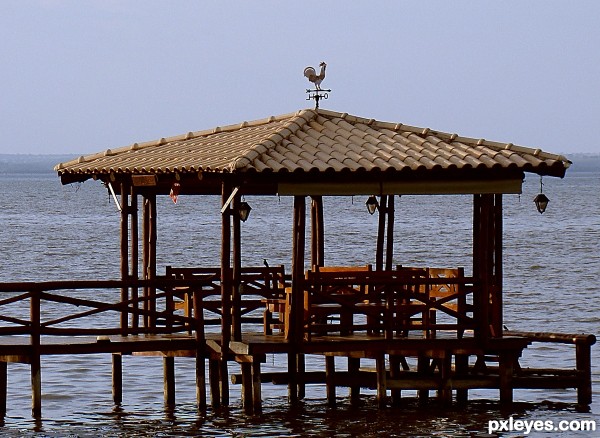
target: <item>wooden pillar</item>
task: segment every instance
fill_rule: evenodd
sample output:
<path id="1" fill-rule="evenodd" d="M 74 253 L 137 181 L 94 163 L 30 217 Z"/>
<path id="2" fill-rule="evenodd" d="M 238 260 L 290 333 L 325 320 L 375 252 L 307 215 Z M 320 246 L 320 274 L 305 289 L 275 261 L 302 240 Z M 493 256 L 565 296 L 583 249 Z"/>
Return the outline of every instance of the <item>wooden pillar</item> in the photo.
<path id="1" fill-rule="evenodd" d="M 376 247 L 376 257 L 375 270 L 383 270 L 384 262 L 384 249 L 386 217 L 387 209 L 387 195 L 381 195 L 380 198 L 378 213 L 379 222 L 378 223 L 378 231 Z"/>
<path id="2" fill-rule="evenodd" d="M 378 353 L 376 357 L 376 363 L 377 385 L 377 400 L 379 408 L 384 408 L 386 404 L 387 392 L 387 381 L 385 361 L 385 355 L 382 353 Z"/>
<path id="3" fill-rule="evenodd" d="M 237 193 L 232 202 L 233 242 L 233 260 L 232 283 L 232 339 L 235 341 L 242 341 L 241 310 L 241 221 L 237 210 L 241 200 L 240 195 Z"/>
<path id="4" fill-rule="evenodd" d="M 148 279 L 153 280 L 156 278 L 157 248 L 157 243 L 158 239 L 157 232 L 157 206 L 156 195 L 152 195 L 149 199 L 151 200 L 150 207 L 150 225 L 149 248 L 149 256 Z M 149 309 L 154 312 L 156 311 L 156 287 L 149 287 Z M 155 326 L 155 318 L 153 315 L 149 320 L 151 328 Z"/>
<path id="5" fill-rule="evenodd" d="M 360 399 L 360 386 L 357 382 L 359 381 L 360 358 L 354 357 L 348 357 L 348 373 L 350 381 L 354 383 L 350 385 L 350 400 L 352 405 L 357 405 Z"/>
<path id="6" fill-rule="evenodd" d="M 116 405 L 120 405 L 122 402 L 123 387 L 122 384 L 122 355 L 119 353 L 112 353 L 112 389 L 113 401 Z"/>
<path id="7" fill-rule="evenodd" d="M 469 356 L 462 354 L 455 354 L 455 374 L 458 379 L 466 377 L 468 375 L 469 367 Z M 456 400 L 458 404 L 463 405 L 467 404 L 468 398 L 468 389 L 456 389 Z"/>
<path id="8" fill-rule="evenodd" d="M 222 221 L 221 250 L 221 296 L 222 316 L 221 339 L 220 384 L 220 392 L 221 402 L 223 406 L 229 406 L 229 383 L 227 363 L 229 348 L 229 343 L 231 339 L 231 294 L 232 290 L 231 253 L 231 218 L 229 206 L 221 215 Z M 222 187 L 222 205 L 224 206 L 231 193 L 231 186 L 228 182 L 223 182 Z"/>
<path id="9" fill-rule="evenodd" d="M 131 223 L 131 232 L 130 236 L 131 244 L 131 268 L 130 275 L 132 279 L 137 280 L 139 279 L 139 242 L 138 219 L 138 199 L 135 187 L 131 186 L 131 205 L 130 209 Z M 135 312 L 131 314 L 131 326 L 135 331 L 139 326 L 139 315 Z M 131 291 L 131 300 L 137 300 L 139 291 L 137 286 L 132 286 Z M 131 305 L 136 309 L 138 308 L 138 302 L 134 301 Z"/>
<path id="10" fill-rule="evenodd" d="M 209 380 L 211 401 L 211 405 L 213 408 L 217 408 L 221 406 L 220 381 L 220 360 L 211 357 L 209 360 Z"/>
<path id="11" fill-rule="evenodd" d="M 290 402 L 295 405 L 298 400 L 298 357 L 299 351 L 298 347 L 303 340 L 304 332 L 304 322 L 303 318 L 304 310 L 304 263 L 306 215 L 306 202 L 304 196 L 295 196 L 294 199 L 292 257 L 292 287 L 290 307 L 288 337 L 292 346 L 292 350 L 288 354 L 288 366 L 289 382 L 288 391 Z"/>
<path id="12" fill-rule="evenodd" d="M 311 207 L 311 266 L 324 266 L 324 229 L 323 206 L 323 201 L 322 196 L 312 196 Z"/>
<path id="13" fill-rule="evenodd" d="M 387 212 L 387 233 L 386 240 L 385 269 L 389 271 L 393 270 L 394 237 L 394 216 L 395 212 L 394 203 L 394 195 L 389 195 L 388 197 L 386 214 Z"/>
<path id="14" fill-rule="evenodd" d="M 577 400 L 579 405 L 586 406 L 592 403 L 592 386 L 591 363 L 591 346 L 588 341 L 584 342 L 578 341 L 576 344 L 576 367 L 579 377 L 579 383 L 577 387 Z"/>
<path id="15" fill-rule="evenodd" d="M 513 401 L 513 382 L 514 364 L 518 358 L 511 352 L 504 351 L 499 354 L 499 381 L 500 404 L 505 407 L 511 405 Z"/>
<path id="16" fill-rule="evenodd" d="M 202 411 L 206 410 L 207 405 L 206 388 L 205 359 L 205 353 L 206 349 L 204 327 L 204 309 L 202 303 L 202 290 L 196 290 L 193 291 L 192 299 L 194 312 L 195 326 L 194 331 L 196 339 L 196 365 L 195 369 L 196 373 L 196 395 L 198 410 Z"/>
<path id="17" fill-rule="evenodd" d="M 325 355 L 326 377 L 326 395 L 329 406 L 334 407 L 336 404 L 336 394 L 335 361 L 335 357 L 331 355 Z"/>
<path id="18" fill-rule="evenodd" d="M 157 238 L 156 233 L 157 229 L 156 222 L 156 195 L 153 194 L 144 196 L 143 204 L 142 223 L 142 238 L 143 242 L 142 247 L 142 279 L 149 280 L 156 278 L 156 250 Z M 143 326 L 146 328 L 154 326 L 154 317 L 148 316 L 147 312 L 156 309 L 152 298 L 155 294 L 155 288 L 147 286 L 143 289 L 144 302 L 143 303 L 143 309 L 146 314 L 142 317 Z"/>
<path id="19" fill-rule="evenodd" d="M 493 214 L 493 195 L 485 194 L 483 195 L 474 195 L 474 219 L 473 230 L 474 234 L 473 267 L 474 276 L 479 282 L 479 286 L 474 297 L 474 315 L 476 320 L 475 337 L 482 340 L 489 338 L 493 329 L 491 317 L 491 312 L 490 299 L 493 287 L 494 257 L 494 239 Z"/>
<path id="20" fill-rule="evenodd" d="M 493 282 L 491 298 L 491 319 L 492 331 L 496 337 L 501 337 L 503 329 L 503 254 L 502 250 L 503 242 L 503 213 L 502 194 L 494 194 L 493 217 Z"/>
<path id="21" fill-rule="evenodd" d="M 150 209 L 150 200 L 148 196 L 144 196 L 142 206 L 142 277 L 145 281 L 149 278 L 150 244 L 150 218 L 151 214 Z M 149 295 L 149 287 L 144 285 L 143 294 L 144 299 L 143 304 L 144 313 L 148 311 L 148 303 L 147 299 Z M 145 314 L 142 317 L 143 327 L 148 328 L 148 319 Z"/>
<path id="22" fill-rule="evenodd" d="M 393 381 L 399 379 L 400 375 L 401 360 L 400 356 L 390 354 L 389 358 L 390 370 L 390 377 Z M 401 389 L 392 389 L 391 392 L 392 406 L 399 406 L 401 399 Z"/>
<path id="23" fill-rule="evenodd" d="M 173 407 L 175 406 L 175 370 L 174 357 L 168 356 L 163 358 L 163 368 L 164 390 L 164 401 L 166 406 Z"/>
<path id="24" fill-rule="evenodd" d="M 242 399 L 242 404 L 245 414 L 253 414 L 253 390 L 252 367 L 250 362 L 246 358 L 240 362 L 242 378 L 242 389 L 241 393 Z"/>
<path id="25" fill-rule="evenodd" d="M 41 417 L 41 365 L 40 342 L 40 300 L 39 291 L 34 291 L 31 296 L 30 303 L 31 335 L 31 347 L 30 364 L 32 395 L 32 416 L 35 418 Z"/>
<path id="26" fill-rule="evenodd" d="M 3 423 L 3 420 L 6 415 L 7 386 L 7 362 L 3 361 L 0 361 L 0 423 Z"/>
<path id="27" fill-rule="evenodd" d="M 262 406 L 261 383 L 261 365 L 260 361 L 255 357 L 251 364 L 252 368 L 252 377 L 253 399 L 253 410 L 255 415 L 261 414 L 262 410 Z"/>
<path id="28" fill-rule="evenodd" d="M 121 279 L 125 281 L 129 279 L 129 196 L 129 188 L 125 183 L 121 183 L 121 206 L 120 229 L 120 255 Z M 122 308 L 121 313 L 120 327 L 122 335 L 126 335 L 128 326 L 128 314 L 126 310 Z M 121 287 L 121 302 L 124 302 L 128 300 L 129 291 L 127 287 Z"/>

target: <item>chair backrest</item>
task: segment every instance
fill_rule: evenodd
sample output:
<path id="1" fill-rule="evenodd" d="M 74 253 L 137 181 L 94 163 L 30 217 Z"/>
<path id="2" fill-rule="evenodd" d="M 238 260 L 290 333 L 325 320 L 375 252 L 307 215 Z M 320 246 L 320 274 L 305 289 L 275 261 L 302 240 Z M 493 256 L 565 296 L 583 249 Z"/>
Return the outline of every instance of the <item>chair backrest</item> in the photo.
<path id="1" fill-rule="evenodd" d="M 452 282 L 447 283 L 435 284 L 429 285 L 429 297 L 443 298 L 457 293 L 461 288 L 461 284 Z M 445 278 L 452 279 L 464 278 L 464 268 L 460 267 L 458 268 L 429 268 L 429 278 L 436 279 L 443 279 Z"/>

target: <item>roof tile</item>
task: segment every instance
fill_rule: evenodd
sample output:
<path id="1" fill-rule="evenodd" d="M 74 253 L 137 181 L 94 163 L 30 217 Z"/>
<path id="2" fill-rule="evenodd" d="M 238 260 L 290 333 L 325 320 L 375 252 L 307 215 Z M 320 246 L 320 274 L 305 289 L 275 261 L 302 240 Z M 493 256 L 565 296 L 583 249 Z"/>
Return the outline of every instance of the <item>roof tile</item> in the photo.
<path id="1" fill-rule="evenodd" d="M 465 137 L 397 123 L 383 122 L 325 110 L 302 110 L 294 113 L 201 131 L 190 132 L 181 135 L 104 151 L 57 165 L 56 170 L 61 175 L 80 175 L 82 179 L 109 173 L 177 173 L 202 171 L 209 172 L 286 172 L 399 171 L 438 171 L 476 168 L 517 170 L 562 176 L 570 163 L 565 157 L 536 149 L 515 145 Z"/>

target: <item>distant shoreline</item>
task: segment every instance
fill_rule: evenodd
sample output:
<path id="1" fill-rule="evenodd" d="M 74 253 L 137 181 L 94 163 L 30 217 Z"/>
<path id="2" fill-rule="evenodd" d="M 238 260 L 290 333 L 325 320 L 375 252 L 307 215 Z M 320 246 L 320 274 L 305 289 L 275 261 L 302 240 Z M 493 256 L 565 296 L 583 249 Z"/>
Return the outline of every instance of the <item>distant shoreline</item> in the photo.
<path id="1" fill-rule="evenodd" d="M 55 173 L 53 169 L 56 164 L 76 159 L 79 155 L 71 154 L 0 154 L 0 175 L 5 174 L 51 174 Z M 565 154 L 573 163 L 568 172 L 587 171 L 600 171 L 600 153 L 575 153 L 573 154 Z"/>

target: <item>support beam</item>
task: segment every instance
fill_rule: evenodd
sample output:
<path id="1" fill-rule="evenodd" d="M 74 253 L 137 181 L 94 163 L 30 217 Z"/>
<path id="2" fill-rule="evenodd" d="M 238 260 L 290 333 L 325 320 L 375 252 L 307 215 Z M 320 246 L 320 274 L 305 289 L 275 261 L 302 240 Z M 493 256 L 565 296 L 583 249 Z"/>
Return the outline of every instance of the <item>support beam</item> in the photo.
<path id="1" fill-rule="evenodd" d="M 113 401 L 115 405 L 120 405 L 122 402 L 123 393 L 122 368 L 122 355 L 119 353 L 112 353 L 112 389 Z"/>
<path id="2" fill-rule="evenodd" d="M 121 183 L 121 205 L 120 228 L 120 256 L 121 280 L 128 280 L 129 276 L 129 192 L 129 188 L 125 183 Z M 126 310 L 122 310 L 120 324 L 122 335 L 126 335 L 128 326 L 128 315 Z M 121 290 L 121 301 L 124 302 L 128 300 L 129 291 L 127 287 L 123 287 Z"/>
<path id="3" fill-rule="evenodd" d="M 33 292 L 30 301 L 31 336 L 30 370 L 31 376 L 32 402 L 32 415 L 35 419 L 41 417 L 41 364 L 40 341 L 40 297 L 38 292 Z"/>
<path id="4" fill-rule="evenodd" d="M 135 280 L 139 280 L 139 241 L 138 218 L 138 199 L 135 187 L 131 186 L 130 216 L 131 218 L 130 230 L 131 250 L 130 277 Z M 136 313 L 132 313 L 131 318 L 131 327 L 136 330 L 139 326 L 139 315 Z M 139 292 L 137 287 L 131 287 L 131 299 L 137 299 Z M 138 303 L 137 301 L 131 304 L 133 307 L 138 308 Z"/>
<path id="5" fill-rule="evenodd" d="M 163 357 L 163 366 L 164 388 L 164 401 L 166 406 L 171 407 L 175 407 L 175 370 L 174 357 Z"/>
<path id="6" fill-rule="evenodd" d="M 388 197 L 386 214 L 387 212 L 387 229 L 386 242 L 385 265 L 385 269 L 389 271 L 393 270 L 394 239 L 394 219 L 395 221 L 394 195 L 389 195 Z"/>
<path id="7" fill-rule="evenodd" d="M 324 266 L 324 257 L 325 253 L 324 246 L 324 228 L 323 205 L 323 200 L 322 196 L 313 196 L 311 199 L 311 266 Z"/>
<path id="8" fill-rule="evenodd" d="M 386 229 L 385 231 L 387 208 L 387 195 L 382 195 L 379 202 L 378 217 L 379 217 L 378 228 L 377 240 L 376 247 L 376 257 L 375 270 L 383 270 L 384 262 L 384 249 L 385 237 Z"/>
<path id="9" fill-rule="evenodd" d="M 228 207 L 221 215 L 222 223 L 221 248 L 221 296 L 222 314 L 221 339 L 220 382 L 220 391 L 221 403 L 224 407 L 229 405 L 229 383 L 227 363 L 227 358 L 229 350 L 229 343 L 231 339 L 231 319 L 232 315 L 231 310 L 232 286 L 231 255 L 231 215 Z M 231 185 L 227 182 L 223 182 L 222 187 L 222 205 L 225 206 L 231 193 Z"/>
<path id="10" fill-rule="evenodd" d="M 241 283 L 241 220 L 237 211 L 241 201 L 238 191 L 233 199 L 232 206 L 233 240 L 233 260 L 232 283 L 232 339 L 235 341 L 242 341 L 241 311 L 241 291 L 240 289 Z"/>
<path id="11" fill-rule="evenodd" d="M 7 362 L 3 361 L 0 361 L 0 424 L 6 415 L 7 388 Z"/>

